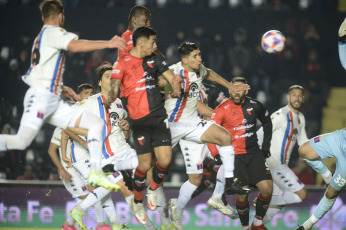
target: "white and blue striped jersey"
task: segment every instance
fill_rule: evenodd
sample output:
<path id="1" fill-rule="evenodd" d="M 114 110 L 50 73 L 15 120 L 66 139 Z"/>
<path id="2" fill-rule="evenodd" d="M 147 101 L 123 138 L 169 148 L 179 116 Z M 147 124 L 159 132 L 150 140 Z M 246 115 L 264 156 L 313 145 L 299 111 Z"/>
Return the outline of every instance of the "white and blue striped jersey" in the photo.
<path id="1" fill-rule="evenodd" d="M 166 99 L 165 103 L 165 107 L 168 115 L 169 122 L 173 122 L 186 121 L 198 119 L 197 105 L 197 101 L 199 97 L 202 86 L 202 81 L 204 77 L 207 73 L 206 68 L 201 64 L 199 73 L 194 72 L 190 72 L 184 69 L 180 61 L 179 63 L 173 65 L 169 67 L 173 72 L 175 74 L 180 74 L 183 79 L 182 98 L 174 98 Z"/>
<path id="2" fill-rule="evenodd" d="M 31 65 L 27 73 L 22 78 L 25 83 L 32 87 L 46 90 L 56 95 L 60 95 L 63 82 L 63 75 L 65 62 L 65 58 L 67 47 L 70 41 L 74 39 L 78 39 L 78 36 L 76 34 L 68 32 L 64 29 L 60 27 L 51 25 L 44 25 L 41 31 L 34 41 L 32 49 Z"/>
<path id="3" fill-rule="evenodd" d="M 268 164 L 269 168 L 275 168 L 283 164 L 288 164 L 294 146 L 297 141 L 299 146 L 308 140 L 306 133 L 305 126 L 305 118 L 303 114 L 299 112 L 297 113 L 291 111 L 287 105 L 272 114 L 271 117 L 273 128 L 272 134 L 271 145 L 270 149 L 271 157 L 267 158 L 266 160 Z M 260 130 L 256 133 L 263 137 L 260 133 L 264 132 Z"/>
<path id="4" fill-rule="evenodd" d="M 130 145 L 126 141 L 125 136 L 122 129 L 119 125 L 117 120 L 118 118 L 125 119 L 128 117 L 126 110 L 123 107 L 120 99 L 117 98 L 114 103 L 112 103 L 110 108 L 106 109 L 102 103 L 107 99 L 99 93 L 89 97 L 81 102 L 79 105 L 96 115 L 105 121 L 105 125 L 103 129 L 103 138 L 104 144 L 102 150 L 102 154 L 103 158 L 107 159 L 112 156 L 118 152 L 122 152 L 127 150 L 131 148 Z"/>

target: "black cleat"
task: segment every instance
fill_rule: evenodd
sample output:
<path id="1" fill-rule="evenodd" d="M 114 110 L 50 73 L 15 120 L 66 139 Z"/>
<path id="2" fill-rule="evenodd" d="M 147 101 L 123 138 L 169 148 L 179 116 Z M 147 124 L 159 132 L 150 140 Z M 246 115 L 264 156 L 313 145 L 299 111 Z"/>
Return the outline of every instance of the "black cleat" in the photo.
<path id="1" fill-rule="evenodd" d="M 102 169 L 104 173 L 114 173 L 115 172 L 114 168 L 114 164 L 109 164 L 105 165 Z"/>
<path id="2" fill-rule="evenodd" d="M 229 178 L 231 181 L 231 183 L 227 185 L 227 181 L 225 191 L 226 195 L 232 195 L 237 194 L 242 195 L 246 195 L 250 193 L 251 193 L 251 191 L 250 189 L 242 188 L 240 181 L 239 182 L 238 178 Z"/>
<path id="3" fill-rule="evenodd" d="M 298 226 L 295 230 L 304 230 L 306 229 L 302 226 Z"/>

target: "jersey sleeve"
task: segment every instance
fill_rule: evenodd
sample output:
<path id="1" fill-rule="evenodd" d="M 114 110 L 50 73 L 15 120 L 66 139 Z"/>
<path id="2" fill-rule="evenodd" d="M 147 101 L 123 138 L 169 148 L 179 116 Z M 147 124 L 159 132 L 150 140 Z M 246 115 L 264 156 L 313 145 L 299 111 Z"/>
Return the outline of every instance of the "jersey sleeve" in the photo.
<path id="1" fill-rule="evenodd" d="M 202 64 L 201 64 L 199 72 L 200 76 L 203 78 L 207 75 L 207 71 L 206 67 Z"/>
<path id="2" fill-rule="evenodd" d="M 126 49 L 124 50 L 118 49 L 118 58 L 122 57 L 124 55 L 130 51 L 132 49 L 129 47 L 133 47 L 133 45 L 132 34 L 128 33 L 127 34 L 126 32 L 122 34 L 121 38 L 123 38 L 125 40 L 126 44 Z"/>
<path id="3" fill-rule="evenodd" d="M 57 28 L 52 28 L 47 35 L 47 43 L 51 46 L 57 49 L 67 50 L 67 47 L 71 40 L 75 39 L 76 41 L 78 38 L 79 37 L 75 34 L 70 32 L 68 32 L 64 29 L 60 27 L 55 27 Z"/>
<path id="4" fill-rule="evenodd" d="M 259 107 L 259 114 L 258 119 L 261 121 L 263 129 L 263 137 L 262 150 L 266 151 L 270 151 L 270 147 L 272 136 L 272 123 L 269 113 L 265 107 L 260 103 L 258 103 Z"/>
<path id="5" fill-rule="evenodd" d="M 58 127 L 54 130 L 54 132 L 50 142 L 55 144 L 59 146 L 60 148 L 61 144 L 61 139 L 62 129 Z"/>
<path id="6" fill-rule="evenodd" d="M 283 124 L 287 123 L 283 121 L 282 117 L 282 113 L 280 110 L 275 112 L 271 115 L 272 126 L 272 130 L 273 134 L 276 130 L 278 130 L 282 125 Z"/>
<path id="7" fill-rule="evenodd" d="M 305 119 L 303 115 L 301 120 L 302 124 L 301 133 L 300 131 L 297 138 L 297 142 L 299 146 L 300 146 L 305 143 L 305 142 L 309 140 L 306 133 L 305 124 Z"/>
<path id="8" fill-rule="evenodd" d="M 167 63 L 158 56 L 156 55 L 155 54 L 156 58 L 155 56 L 155 61 L 157 64 L 157 69 L 159 75 L 160 73 L 160 75 L 165 72 L 169 69 Z"/>
<path id="9" fill-rule="evenodd" d="M 214 111 L 214 112 L 211 117 L 211 120 L 216 121 L 214 122 L 220 125 L 224 124 L 223 123 L 224 117 L 224 109 L 223 111 L 222 106 L 218 106 Z"/>
<path id="10" fill-rule="evenodd" d="M 111 79 L 117 79 L 122 81 L 125 73 L 124 64 L 123 65 L 122 59 L 119 59 L 114 63 L 111 76 Z"/>

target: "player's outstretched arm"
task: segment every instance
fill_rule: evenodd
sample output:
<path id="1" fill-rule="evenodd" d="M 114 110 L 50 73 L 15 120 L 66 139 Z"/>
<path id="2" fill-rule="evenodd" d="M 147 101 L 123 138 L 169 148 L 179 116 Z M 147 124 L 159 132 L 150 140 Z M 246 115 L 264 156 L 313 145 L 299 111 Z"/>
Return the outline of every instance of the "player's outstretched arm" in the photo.
<path id="1" fill-rule="evenodd" d="M 171 95 L 171 97 L 177 98 L 181 97 L 181 85 L 182 79 L 180 75 L 178 74 L 174 75 L 174 73 L 169 69 L 162 74 L 166 80 L 167 80 L 169 84 L 171 84 L 173 88 L 173 92 L 169 95 Z"/>
<path id="2" fill-rule="evenodd" d="M 205 78 L 212 82 L 216 83 L 223 86 L 228 89 L 232 91 L 238 91 L 249 90 L 250 88 L 250 86 L 246 84 L 235 85 L 229 82 L 219 75 L 212 70 L 211 69 L 207 69 L 207 76 L 206 74 Z"/>
<path id="3" fill-rule="evenodd" d="M 108 96 L 106 100 L 104 101 L 104 105 L 106 108 L 110 108 L 110 106 L 116 99 L 118 97 L 120 85 L 121 84 L 121 80 L 117 79 L 111 79 L 111 88 L 108 94 Z"/>
<path id="4" fill-rule="evenodd" d="M 197 109 L 198 113 L 202 115 L 204 120 L 209 120 L 213 113 L 214 112 L 213 109 L 212 109 L 204 104 L 199 100 L 197 102 Z"/>
<path id="5" fill-rule="evenodd" d="M 82 134 L 77 134 L 69 129 L 64 130 L 64 133 L 67 135 L 73 140 L 77 142 L 83 146 L 84 148 L 88 149 L 87 141 L 86 141 L 79 136 L 77 135 L 81 135 L 84 136 L 83 133 L 84 135 L 86 130 L 87 132 L 87 130 L 79 128 L 75 128 L 75 130 L 80 131 L 78 130 L 82 131 L 80 133 Z"/>
<path id="6" fill-rule="evenodd" d="M 83 40 L 75 40 L 75 39 L 70 41 L 67 47 L 68 51 L 75 52 L 87 52 L 109 48 L 117 48 L 123 50 L 127 49 L 126 48 L 126 44 L 124 39 L 120 37 L 116 36 L 114 36 L 111 40 L 107 41 L 101 41 Z"/>
<path id="7" fill-rule="evenodd" d="M 57 168 L 58 168 L 60 176 L 65 180 L 71 182 L 71 176 L 65 169 L 61 163 L 58 156 L 59 153 L 58 152 L 59 146 L 56 144 L 51 142 L 49 146 L 48 153 L 52 161 Z"/>

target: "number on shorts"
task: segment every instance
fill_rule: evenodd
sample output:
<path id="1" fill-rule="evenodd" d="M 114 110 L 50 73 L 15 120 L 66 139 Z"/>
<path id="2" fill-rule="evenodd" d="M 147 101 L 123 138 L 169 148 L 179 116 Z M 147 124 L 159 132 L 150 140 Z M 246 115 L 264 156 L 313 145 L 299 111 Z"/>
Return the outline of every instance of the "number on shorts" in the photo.
<path id="1" fill-rule="evenodd" d="M 338 175 L 334 180 L 336 184 L 340 187 L 344 187 L 344 186 L 346 182 L 346 180 L 339 175 L 341 174 L 338 174 Z"/>

